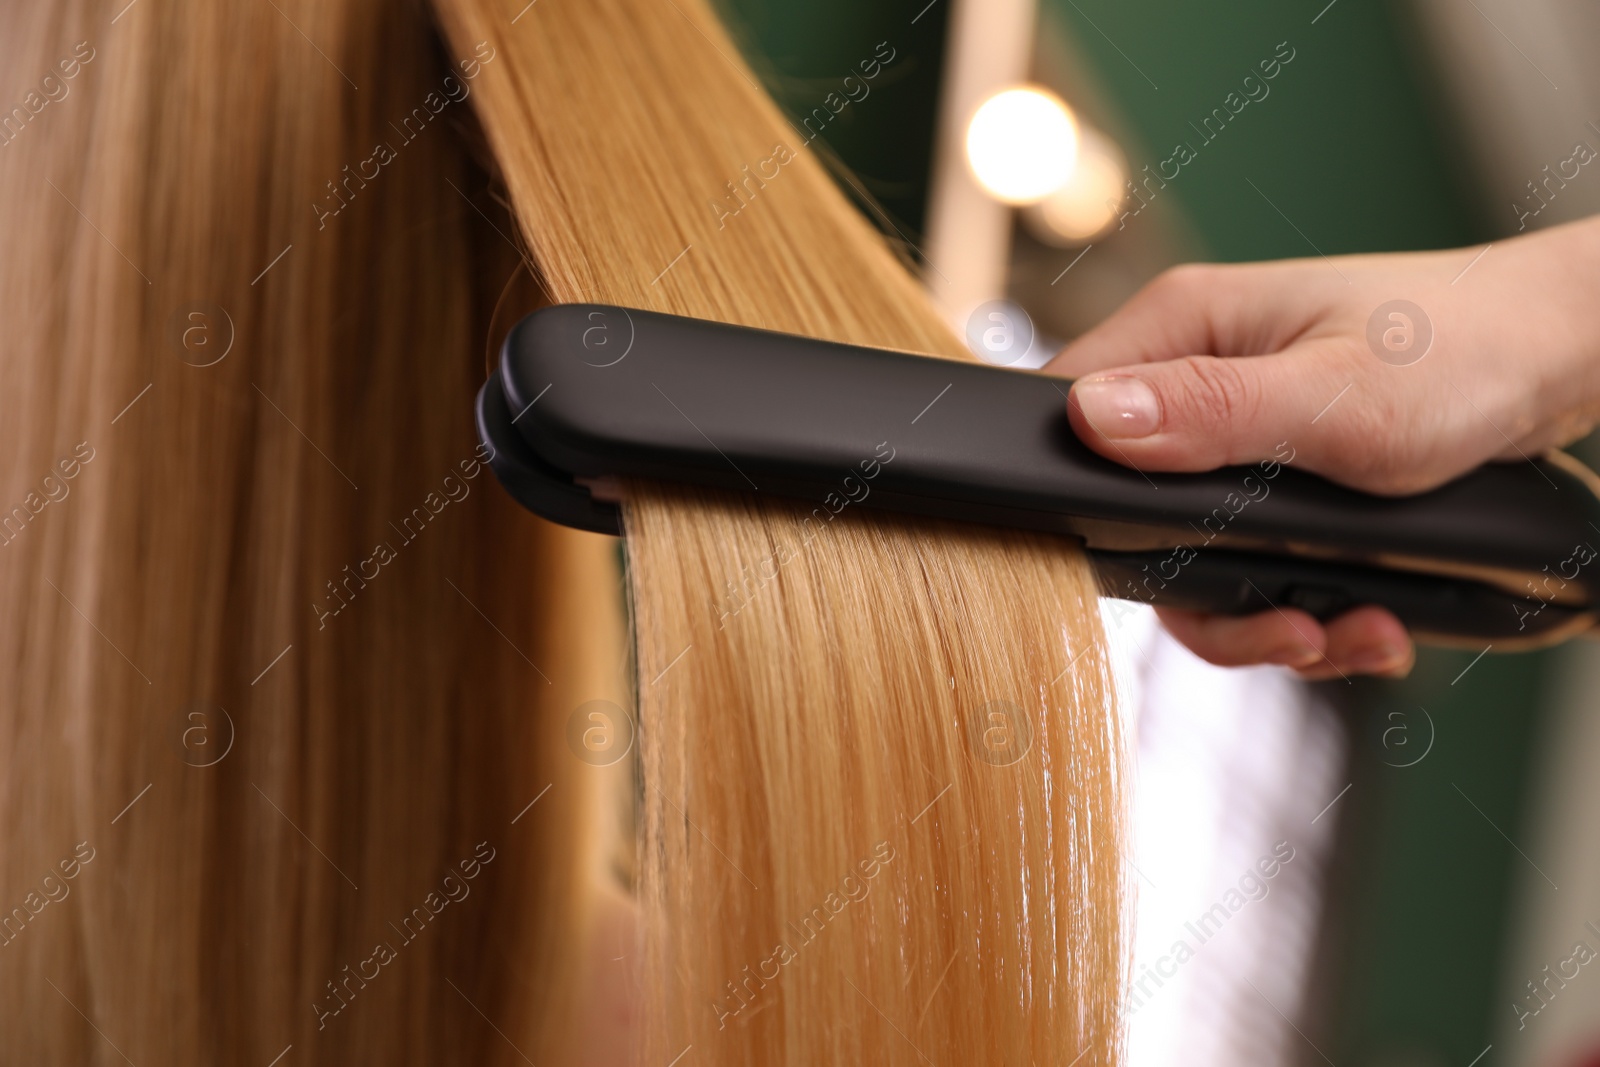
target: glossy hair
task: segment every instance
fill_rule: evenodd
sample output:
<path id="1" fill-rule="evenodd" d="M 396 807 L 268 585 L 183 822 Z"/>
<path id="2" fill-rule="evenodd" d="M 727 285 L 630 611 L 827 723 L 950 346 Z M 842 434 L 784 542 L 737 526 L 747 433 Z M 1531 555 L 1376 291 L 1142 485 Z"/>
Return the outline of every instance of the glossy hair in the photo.
<path id="1" fill-rule="evenodd" d="M 907 397 L 904 411 L 884 412 L 884 443 L 863 456 L 838 493 L 811 506 L 635 486 L 626 507 L 643 744 L 643 1063 L 667 1063 L 690 1048 L 698 1064 L 975 1063 L 1115 1062 L 1123 961 L 1119 742 L 1090 571 L 1078 550 L 1059 538 L 908 521 L 850 505 L 928 398 Z M 732 42 L 702 4 L 616 0 L 541 5 L 513 27 L 518 5 L 481 0 L 442 3 L 453 42 L 489 39 L 508 52 L 513 79 L 485 83 L 478 106 L 530 248 L 554 300 L 612 303 L 952 357 L 966 355 L 903 267 L 834 186 L 804 141 L 756 86 Z M 865 43 L 863 56 L 893 63 L 893 42 Z"/>
<path id="2" fill-rule="evenodd" d="M 904 521 L 864 510 L 630 486 L 626 507 L 635 658 L 628 659 L 614 544 L 531 518 L 486 478 L 470 417 L 493 306 L 526 247 L 548 299 L 610 302 L 956 357 L 962 354 L 900 263 L 842 197 L 698 1 L 436 0 L 428 13 L 373 0 L 226 5 L 140 1 L 116 13 L 80 1 L 0 10 L 0 67 L 71 88 L 19 89 L 0 143 L 0 318 L 9 328 L 0 374 L 0 526 L 0 746 L 7 768 L 0 793 L 0 1024 L 15 1062 L 338 1063 L 581 1062 L 592 1043 L 593 921 L 612 876 L 628 764 L 592 767 L 568 743 L 573 712 L 594 699 L 639 707 L 640 1063 L 718 1064 L 1114 1062 L 1124 961 L 1121 750 L 1089 568 L 1071 544 L 1054 538 Z"/>

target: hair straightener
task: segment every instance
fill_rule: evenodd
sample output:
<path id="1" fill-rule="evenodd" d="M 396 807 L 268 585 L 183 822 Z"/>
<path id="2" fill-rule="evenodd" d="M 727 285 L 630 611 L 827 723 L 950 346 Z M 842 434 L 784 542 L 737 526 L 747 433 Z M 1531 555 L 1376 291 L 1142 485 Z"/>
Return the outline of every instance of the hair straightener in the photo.
<path id="1" fill-rule="evenodd" d="M 1526 463 L 1488 464 L 1436 490 L 1403 499 L 1368 495 L 1289 467 L 1292 440 L 1269 462 L 1196 474 L 1145 473 L 1104 459 L 1077 440 L 1065 413 L 1069 380 L 1029 372 L 850 345 L 612 306 L 573 304 L 541 308 L 521 320 L 504 341 L 499 367 L 478 395 L 478 428 L 499 481 L 528 509 L 559 524 L 615 535 L 623 532 L 614 479 L 647 479 L 785 497 L 811 506 L 810 519 L 823 524 L 856 506 L 1072 536 L 1087 548 L 1106 596 L 1235 615 L 1294 605 L 1323 620 L 1362 603 L 1384 605 L 1423 640 L 1516 647 L 1552 643 L 1593 627 L 1600 590 L 1600 478 L 1561 452 Z"/>

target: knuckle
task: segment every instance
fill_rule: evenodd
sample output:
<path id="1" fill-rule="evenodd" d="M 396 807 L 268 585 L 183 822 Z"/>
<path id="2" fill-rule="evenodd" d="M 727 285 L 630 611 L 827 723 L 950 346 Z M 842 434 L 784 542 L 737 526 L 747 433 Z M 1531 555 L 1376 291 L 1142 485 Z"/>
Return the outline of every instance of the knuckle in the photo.
<path id="1" fill-rule="evenodd" d="M 1427 431 L 1401 395 L 1391 391 L 1374 390 L 1359 399 L 1333 428 L 1323 448 L 1329 472 L 1336 480 L 1379 495 L 1405 495 L 1427 489 L 1432 481 L 1432 471 L 1420 461 L 1422 437 Z"/>
<path id="2" fill-rule="evenodd" d="M 1346 387 L 1352 392 L 1322 419 L 1307 428 L 1305 455 L 1315 469 L 1337 482 L 1378 495 L 1397 496 L 1417 492 L 1435 485 L 1431 465 L 1422 461 L 1428 451 L 1427 441 L 1432 428 L 1423 417 L 1412 388 L 1397 388 L 1393 376 L 1382 373 L 1388 368 L 1374 360 L 1361 339 L 1344 337 L 1327 339 L 1313 346 L 1307 356 L 1317 365 L 1320 395 L 1332 397 Z"/>
<path id="3" fill-rule="evenodd" d="M 1218 269 L 1210 265 L 1189 263 L 1167 268 L 1150 283 L 1148 291 L 1152 299 L 1162 302 L 1179 302 L 1196 297 L 1209 290 Z"/>
<path id="4" fill-rule="evenodd" d="M 1237 361 L 1209 356 L 1190 356 L 1178 361 L 1177 388 L 1172 399 L 1182 420 L 1204 430 L 1212 432 L 1226 429 L 1253 417 L 1259 408 L 1258 397 L 1253 378 L 1241 370 Z"/>
<path id="5" fill-rule="evenodd" d="M 1432 488 L 1437 482 L 1431 469 L 1417 466 L 1406 449 L 1393 447 L 1369 450 L 1366 462 L 1354 464 L 1351 476 L 1345 480 L 1366 491 L 1385 496 L 1407 496 Z"/>

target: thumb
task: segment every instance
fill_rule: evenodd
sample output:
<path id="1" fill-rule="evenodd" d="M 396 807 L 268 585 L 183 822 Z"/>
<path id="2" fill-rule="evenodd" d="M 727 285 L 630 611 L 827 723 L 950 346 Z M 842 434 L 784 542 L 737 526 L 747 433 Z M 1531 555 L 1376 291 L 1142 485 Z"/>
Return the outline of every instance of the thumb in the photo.
<path id="1" fill-rule="evenodd" d="M 1296 465 L 1351 482 L 1361 481 L 1360 472 L 1378 457 L 1368 454 L 1380 447 L 1373 434 L 1352 431 L 1368 420 L 1319 418 L 1333 401 L 1359 407 L 1345 392 L 1362 392 L 1357 356 L 1336 340 L 1301 343 L 1277 354 L 1229 358 L 1200 355 L 1099 371 L 1074 383 L 1068 398 L 1069 417 L 1080 439 L 1107 458 L 1139 469 L 1189 472 L 1282 457 L 1285 443 L 1295 453 Z"/>

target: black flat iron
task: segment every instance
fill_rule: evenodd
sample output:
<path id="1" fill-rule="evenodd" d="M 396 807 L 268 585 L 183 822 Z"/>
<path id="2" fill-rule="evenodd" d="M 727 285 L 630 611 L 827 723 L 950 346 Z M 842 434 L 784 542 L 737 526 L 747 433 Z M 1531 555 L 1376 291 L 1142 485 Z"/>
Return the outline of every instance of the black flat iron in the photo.
<path id="1" fill-rule="evenodd" d="M 1360 604 L 1384 605 L 1423 641 L 1513 648 L 1552 643 L 1593 627 L 1600 591 L 1598 478 L 1572 458 L 1557 452 L 1528 463 L 1486 465 L 1436 490 L 1402 499 L 1367 495 L 1289 467 L 1293 441 L 1269 462 L 1196 474 L 1146 473 L 1107 461 L 1077 440 L 1065 413 L 1069 381 L 1048 375 L 844 344 L 612 306 L 573 304 L 541 308 L 520 321 L 504 340 L 499 367 L 478 395 L 478 428 L 498 479 L 522 505 L 546 519 L 585 530 L 621 535 L 620 508 L 594 491 L 615 479 L 648 479 L 790 498 L 810 506 L 816 522 L 855 506 L 1068 535 L 1088 549 L 1105 596 L 1234 615 L 1294 606 L 1324 620 Z"/>

